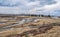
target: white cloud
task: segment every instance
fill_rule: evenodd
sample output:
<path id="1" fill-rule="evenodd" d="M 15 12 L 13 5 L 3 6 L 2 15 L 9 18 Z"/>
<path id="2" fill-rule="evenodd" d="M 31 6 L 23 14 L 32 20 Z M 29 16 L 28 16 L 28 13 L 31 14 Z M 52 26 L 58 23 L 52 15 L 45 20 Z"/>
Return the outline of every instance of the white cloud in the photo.
<path id="1" fill-rule="evenodd" d="M 42 8 L 46 10 L 51 10 L 60 9 L 60 2 L 59 1 L 55 4 L 50 5 L 46 5 Z"/>
<path id="2" fill-rule="evenodd" d="M 20 8 L 16 7 L 0 7 L 0 13 L 7 14 L 19 14 L 20 12 L 23 13 L 23 12 Z"/>
<path id="3" fill-rule="evenodd" d="M 0 5 L 0 13 L 4 13 L 4 14 L 7 13 L 8 14 L 9 13 L 9 14 L 12 14 L 13 13 L 13 14 L 21 14 L 21 13 L 25 13 L 26 12 L 26 15 L 28 12 L 29 14 L 49 14 L 49 12 L 51 12 L 51 15 L 53 13 L 54 14 L 56 10 L 60 10 L 60 0 L 55 0 L 55 1 L 57 1 L 57 3 L 54 2 L 54 0 L 50 0 L 50 1 L 49 0 L 35 0 L 35 1 L 31 1 L 31 0 L 0 0 L 0 3 L 1 5 Z M 9 7 L 9 6 L 13 6 L 13 7 Z M 52 1 L 50 2 L 50 1 Z M 29 1 L 30 1 L 30 2 Z M 47 1 L 48 1 L 48 2 Z M 39 13 L 40 12 L 40 13 Z"/>
<path id="4" fill-rule="evenodd" d="M 27 3 L 27 6 L 32 6 L 39 5 L 39 1 L 37 1 L 33 2 Z"/>
<path id="5" fill-rule="evenodd" d="M 54 11 L 59 10 L 60 10 L 60 0 L 55 0 L 58 2 L 56 4 L 48 5 L 46 5 L 42 7 L 38 7 L 31 10 L 29 11 L 33 13 L 36 12 L 42 14 L 49 14 L 49 13 L 53 15 L 57 13 L 57 14 L 59 13 Z"/>

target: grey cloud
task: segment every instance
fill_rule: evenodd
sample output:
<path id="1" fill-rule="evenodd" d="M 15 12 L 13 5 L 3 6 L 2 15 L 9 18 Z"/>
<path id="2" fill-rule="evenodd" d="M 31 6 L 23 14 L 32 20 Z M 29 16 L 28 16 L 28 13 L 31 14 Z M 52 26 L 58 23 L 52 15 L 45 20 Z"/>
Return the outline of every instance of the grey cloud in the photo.
<path id="1" fill-rule="evenodd" d="M 0 0 L 0 7 L 7 7 L 7 8 L 3 8 L 3 9 L 2 8 L 0 9 L 0 13 L 3 13 L 3 14 L 6 13 L 6 14 L 20 14 L 23 13 L 24 14 L 26 12 L 27 15 L 29 13 L 29 14 L 31 13 L 31 14 L 40 14 L 37 9 L 37 11 L 33 11 L 31 12 L 30 10 L 35 9 L 35 8 L 43 8 L 45 5 L 48 5 L 48 6 L 56 4 L 57 2 L 55 0 Z M 41 12 L 42 14 L 50 14 L 49 13 L 44 11 L 44 9 L 43 9 L 42 10 L 40 9 Z M 14 8 L 13 7 L 18 7 L 18 9 L 17 10 Z M 49 10 L 51 13 L 53 10 Z M 11 7 L 12 8 L 12 10 L 9 7 Z M 4 9 L 6 9 L 5 11 Z M 51 6 L 51 7 L 53 7 Z M 32 12 L 34 12 L 32 13 Z M 8 8 L 9 8 L 9 9 Z M 55 8 L 56 9 L 56 8 Z M 2 9 L 2 10 L 1 10 Z M 48 11 L 48 10 L 47 10 Z M 29 11 L 30 11 L 30 12 Z M 54 13 L 54 12 L 53 13 Z"/>
<path id="2" fill-rule="evenodd" d="M 0 6 L 6 6 L 11 7 L 18 6 L 20 3 L 17 1 L 13 1 L 15 0 L 11 1 L 13 0 L 0 0 Z"/>

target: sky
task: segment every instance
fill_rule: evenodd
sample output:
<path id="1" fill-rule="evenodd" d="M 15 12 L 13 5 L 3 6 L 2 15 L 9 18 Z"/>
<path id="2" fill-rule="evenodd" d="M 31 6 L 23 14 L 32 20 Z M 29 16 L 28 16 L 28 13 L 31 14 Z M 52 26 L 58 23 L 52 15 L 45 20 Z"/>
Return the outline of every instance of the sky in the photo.
<path id="1" fill-rule="evenodd" d="M 38 14 L 51 15 L 60 16 L 60 0 L 0 0 L 0 14 Z"/>

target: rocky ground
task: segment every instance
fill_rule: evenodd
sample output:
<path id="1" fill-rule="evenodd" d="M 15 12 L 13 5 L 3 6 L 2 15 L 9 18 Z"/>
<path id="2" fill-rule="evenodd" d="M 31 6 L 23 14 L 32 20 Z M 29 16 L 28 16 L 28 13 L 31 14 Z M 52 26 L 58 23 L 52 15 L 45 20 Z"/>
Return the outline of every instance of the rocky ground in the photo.
<path id="1" fill-rule="evenodd" d="M 24 17 L 20 16 L 22 17 L 8 17 L 10 18 L 6 17 L 0 17 L 0 37 L 60 37 L 60 18 L 56 19 L 51 18 L 39 17 Z"/>

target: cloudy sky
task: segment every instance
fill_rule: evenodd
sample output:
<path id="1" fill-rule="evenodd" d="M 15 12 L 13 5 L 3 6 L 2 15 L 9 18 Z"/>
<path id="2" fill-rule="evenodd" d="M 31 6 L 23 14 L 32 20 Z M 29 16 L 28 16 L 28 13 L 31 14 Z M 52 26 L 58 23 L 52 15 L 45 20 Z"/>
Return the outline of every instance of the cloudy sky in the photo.
<path id="1" fill-rule="evenodd" d="M 53 15 L 60 16 L 60 0 L 0 0 L 0 14 L 42 14 L 49 15 L 47 14 Z"/>

